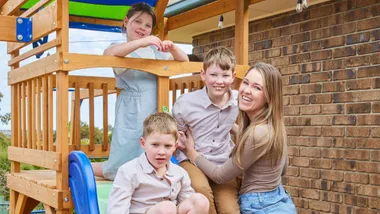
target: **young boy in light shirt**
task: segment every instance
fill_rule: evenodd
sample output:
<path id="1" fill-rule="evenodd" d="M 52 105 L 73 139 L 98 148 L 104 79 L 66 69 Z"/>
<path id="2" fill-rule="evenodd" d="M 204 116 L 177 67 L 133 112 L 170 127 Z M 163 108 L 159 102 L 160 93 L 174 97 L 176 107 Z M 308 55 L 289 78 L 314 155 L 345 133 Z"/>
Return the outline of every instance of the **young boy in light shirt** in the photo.
<path id="1" fill-rule="evenodd" d="M 190 179 L 186 171 L 180 167 L 170 162 L 170 159 L 177 146 L 177 127 L 176 122 L 173 117 L 166 113 L 156 113 L 147 117 L 144 122 L 143 136 L 140 140 L 140 143 L 145 152 L 138 158 L 126 163 L 119 168 L 115 178 L 108 202 L 108 214 L 183 214 L 191 213 L 204 214 L 208 213 L 209 205 L 207 198 L 201 194 L 195 193 L 191 185 Z"/>
<path id="2" fill-rule="evenodd" d="M 230 132 L 233 128 L 238 114 L 237 100 L 238 92 L 230 88 L 234 80 L 235 57 L 231 51 L 224 47 L 218 47 L 212 49 L 205 55 L 201 77 L 205 83 L 205 87 L 201 90 L 196 91 L 184 94 L 180 96 L 174 105 L 172 111 L 173 115 L 177 121 L 179 131 L 183 131 L 190 130 L 195 141 L 195 149 L 207 159 L 212 162 L 219 165 L 223 164 L 229 157 L 234 146 L 231 137 Z M 238 202 L 238 191 L 237 184 L 235 179 L 225 184 L 217 184 L 207 178 L 207 176 L 197 167 L 189 161 L 181 151 L 177 151 L 176 156 L 177 160 L 184 169 L 188 172 L 192 182 L 192 186 L 196 192 L 201 193 L 207 197 L 210 203 L 210 214 L 240 214 L 240 208 Z"/>

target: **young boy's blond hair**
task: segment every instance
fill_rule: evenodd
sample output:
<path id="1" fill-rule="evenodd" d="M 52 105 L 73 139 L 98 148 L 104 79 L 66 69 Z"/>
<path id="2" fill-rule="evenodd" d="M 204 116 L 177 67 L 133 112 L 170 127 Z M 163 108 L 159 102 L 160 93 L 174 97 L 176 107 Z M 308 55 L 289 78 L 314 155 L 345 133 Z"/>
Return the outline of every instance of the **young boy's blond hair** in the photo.
<path id="1" fill-rule="evenodd" d="M 215 47 L 217 48 L 213 48 L 209 51 L 207 53 L 204 58 L 203 65 L 203 70 L 206 71 L 210 66 L 214 64 L 218 66 L 221 69 L 225 71 L 230 69 L 233 73 L 235 68 L 236 60 L 234 55 L 228 48 L 224 47 Z"/>
<path id="2" fill-rule="evenodd" d="M 162 112 L 158 112 L 148 116 L 144 121 L 143 126 L 144 126 L 143 131 L 143 137 L 146 138 L 146 137 L 154 132 L 157 132 L 163 134 L 172 134 L 176 142 L 177 140 L 177 123 L 176 121 L 170 114 Z"/>

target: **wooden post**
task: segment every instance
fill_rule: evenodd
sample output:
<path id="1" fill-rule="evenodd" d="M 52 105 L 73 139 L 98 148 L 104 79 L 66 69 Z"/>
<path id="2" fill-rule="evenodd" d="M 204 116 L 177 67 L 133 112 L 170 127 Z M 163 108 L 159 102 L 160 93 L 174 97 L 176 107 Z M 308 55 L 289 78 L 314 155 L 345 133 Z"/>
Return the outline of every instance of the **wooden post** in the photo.
<path id="1" fill-rule="evenodd" d="M 248 63 L 248 36 L 249 32 L 248 23 L 248 12 L 249 0 L 239 0 L 241 1 L 236 1 L 235 20 L 235 49 L 236 63 L 242 65 L 247 65 Z"/>

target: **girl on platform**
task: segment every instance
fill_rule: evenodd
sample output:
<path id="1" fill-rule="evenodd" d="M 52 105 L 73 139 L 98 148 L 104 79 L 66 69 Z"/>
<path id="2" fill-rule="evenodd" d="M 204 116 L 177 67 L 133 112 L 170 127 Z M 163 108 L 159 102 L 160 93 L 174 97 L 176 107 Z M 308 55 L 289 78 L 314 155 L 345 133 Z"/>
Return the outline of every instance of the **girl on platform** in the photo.
<path id="1" fill-rule="evenodd" d="M 100 176 L 110 180 L 113 180 L 119 167 L 125 163 L 141 155 L 143 151 L 140 146 L 139 142 L 142 135 L 143 121 L 149 115 L 157 111 L 157 77 L 152 74 L 132 69 L 118 68 L 113 68 L 116 80 L 116 87 L 121 90 L 116 102 L 116 106 L 115 121 L 109 158 L 108 161 L 101 163 L 93 163 L 93 167 L 95 176 Z M 169 40 L 161 41 L 158 37 L 151 35 L 152 31 L 156 24 L 156 17 L 152 8 L 147 3 L 137 3 L 131 6 L 123 22 L 122 28 L 122 32 L 126 33 L 126 42 L 119 44 L 113 44 L 104 51 L 104 55 L 111 56 L 167 60 L 188 61 L 188 56 Z"/>
<path id="2" fill-rule="evenodd" d="M 290 197 L 285 191 L 281 183 L 281 176 L 285 175 L 287 166 L 287 140 L 284 123 L 283 108 L 281 75 L 277 69 L 271 65 L 263 63 L 258 63 L 249 69 L 242 82 L 239 89 L 239 129 L 238 140 L 230 158 L 222 165 L 217 166 L 209 161 L 197 152 L 194 148 L 194 141 L 189 131 L 187 134 L 186 147 L 184 151 L 188 158 L 197 166 L 212 180 L 217 183 L 224 183 L 231 180 L 243 173 L 243 177 L 239 200 L 241 213 L 243 214 L 260 213 L 282 214 L 283 213 L 296 213 L 296 209 Z"/>

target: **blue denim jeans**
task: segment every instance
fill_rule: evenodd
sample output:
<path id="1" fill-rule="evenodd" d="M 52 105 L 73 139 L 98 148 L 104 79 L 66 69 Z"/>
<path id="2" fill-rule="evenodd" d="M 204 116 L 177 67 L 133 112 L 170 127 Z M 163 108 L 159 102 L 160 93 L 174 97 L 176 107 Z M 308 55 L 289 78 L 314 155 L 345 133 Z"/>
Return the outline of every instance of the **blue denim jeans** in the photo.
<path id="1" fill-rule="evenodd" d="M 281 183 L 276 189 L 268 192 L 250 193 L 240 195 L 239 199 L 241 214 L 297 214 L 296 208 L 292 201 L 290 196 L 286 193 Z"/>

